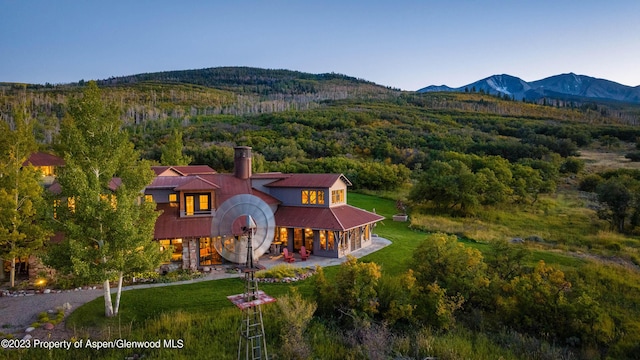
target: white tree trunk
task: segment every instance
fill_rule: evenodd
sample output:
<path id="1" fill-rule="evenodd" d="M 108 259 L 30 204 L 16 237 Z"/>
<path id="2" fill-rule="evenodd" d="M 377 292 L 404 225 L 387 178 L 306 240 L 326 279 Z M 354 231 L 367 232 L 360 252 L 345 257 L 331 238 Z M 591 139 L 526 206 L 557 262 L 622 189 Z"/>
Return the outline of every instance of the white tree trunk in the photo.
<path id="1" fill-rule="evenodd" d="M 119 308 L 120 304 L 120 300 L 121 296 L 123 279 L 123 272 L 120 272 L 119 275 L 119 279 L 118 284 L 117 293 L 114 311 L 114 316 L 118 315 Z"/>
<path id="2" fill-rule="evenodd" d="M 113 307 L 111 297 L 109 280 L 105 280 L 103 284 L 103 290 L 105 305 L 105 315 L 106 317 L 110 317 L 114 316 Z"/>
<path id="3" fill-rule="evenodd" d="M 15 286 L 15 277 L 16 261 L 15 256 L 13 259 L 12 257 L 10 272 L 10 286 L 13 287 Z"/>

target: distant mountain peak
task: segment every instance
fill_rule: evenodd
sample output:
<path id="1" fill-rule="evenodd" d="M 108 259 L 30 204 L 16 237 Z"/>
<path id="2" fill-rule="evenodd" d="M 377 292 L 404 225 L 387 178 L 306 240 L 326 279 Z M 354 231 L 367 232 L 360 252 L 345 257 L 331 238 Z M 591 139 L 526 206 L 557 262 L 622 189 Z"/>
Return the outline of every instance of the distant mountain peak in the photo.
<path id="1" fill-rule="evenodd" d="M 416 91 L 421 92 L 448 91 L 455 92 L 477 91 L 497 95 L 506 95 L 518 100 L 523 99 L 535 101 L 545 97 L 553 98 L 592 99 L 600 99 L 636 103 L 640 103 L 640 87 L 631 87 L 608 80 L 581 75 L 571 72 L 545 78 L 537 81 L 527 82 L 517 77 L 506 74 L 493 75 L 470 84 L 457 88 L 452 88 L 445 85 L 437 86 L 429 86 Z"/>

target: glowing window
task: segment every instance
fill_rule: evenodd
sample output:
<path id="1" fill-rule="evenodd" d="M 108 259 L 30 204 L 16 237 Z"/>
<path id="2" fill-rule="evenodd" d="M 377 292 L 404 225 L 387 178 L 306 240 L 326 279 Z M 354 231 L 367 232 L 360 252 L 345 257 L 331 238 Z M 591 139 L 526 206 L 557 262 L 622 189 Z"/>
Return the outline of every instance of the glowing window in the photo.
<path id="1" fill-rule="evenodd" d="M 182 252 L 183 250 L 182 239 L 160 239 L 159 242 L 161 251 L 172 249 L 172 253 L 170 261 L 175 262 L 182 262 Z"/>
<path id="2" fill-rule="evenodd" d="M 210 209 L 209 204 L 209 196 L 207 195 L 199 195 L 199 210 L 202 211 L 208 210 Z"/>
<path id="3" fill-rule="evenodd" d="M 67 199 L 67 204 L 68 208 L 71 212 L 75 213 L 75 199 L 72 197 L 71 197 Z"/>
<path id="4" fill-rule="evenodd" d="M 194 196 L 185 196 L 185 209 L 186 215 L 193 215 L 195 210 L 195 205 Z"/>
<path id="5" fill-rule="evenodd" d="M 169 202 L 172 203 L 176 203 L 177 201 L 177 194 L 173 193 L 169 194 Z"/>
<path id="6" fill-rule="evenodd" d="M 333 190 L 332 193 L 332 203 L 343 203 L 345 202 L 344 195 L 344 190 L 342 189 L 340 190 Z"/>
<path id="7" fill-rule="evenodd" d="M 304 204 L 324 204 L 324 192 L 320 190 L 302 190 L 301 195 L 301 203 Z"/>

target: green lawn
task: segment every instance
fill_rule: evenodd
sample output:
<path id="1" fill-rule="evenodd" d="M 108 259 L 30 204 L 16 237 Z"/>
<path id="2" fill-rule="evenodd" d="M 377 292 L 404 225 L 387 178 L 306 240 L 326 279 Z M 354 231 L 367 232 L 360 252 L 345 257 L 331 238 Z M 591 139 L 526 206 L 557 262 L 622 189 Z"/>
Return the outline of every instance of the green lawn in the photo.
<path id="1" fill-rule="evenodd" d="M 99 298 L 79 308 L 70 315 L 67 321 L 68 326 L 81 328 L 111 324 L 133 324 L 133 327 L 140 325 L 146 319 L 157 317 L 163 313 L 180 310 L 192 313 L 206 314 L 216 309 L 234 308 L 225 296 L 244 291 L 242 279 L 237 278 L 207 281 L 184 285 L 169 286 L 126 291 L 122 293 L 120 320 L 105 320 L 103 299 Z M 390 274 L 400 274 L 408 269 L 407 261 L 418 244 L 425 238 L 426 234 L 410 230 L 407 223 L 393 222 L 390 217 L 396 212 L 394 201 L 361 194 L 349 193 L 349 204 L 371 211 L 375 208 L 376 212 L 388 218 L 377 225 L 375 231 L 379 236 L 392 240 L 392 244 L 363 258 L 362 260 L 375 262 L 383 266 L 383 272 Z M 310 295 L 312 288 L 308 280 L 293 285 L 281 284 L 264 284 L 260 287 L 273 296 L 286 294 L 291 286 L 298 287 L 301 294 Z M 329 277 L 335 270 L 327 269 L 326 273 Z"/>
<path id="2" fill-rule="evenodd" d="M 199 358 L 211 351 L 218 358 L 236 358 L 235 347 L 237 343 L 236 324 L 240 323 L 240 312 L 225 297 L 229 295 L 240 293 L 244 290 L 242 278 L 198 282 L 192 284 L 123 291 L 120 315 L 115 319 L 104 319 L 104 299 L 99 298 L 75 310 L 67 319 L 67 328 L 76 330 L 78 337 L 86 336 L 86 329 L 102 329 L 102 334 L 130 339 L 180 338 L 185 340 L 185 348 L 178 352 L 174 350 L 164 350 L 147 354 L 149 358 Z M 429 233 L 411 229 L 408 222 L 395 222 L 390 218 L 396 212 L 395 201 L 368 195 L 350 193 L 348 199 L 350 204 L 370 211 L 374 210 L 387 218 L 374 229 L 375 234 L 391 240 L 392 244 L 361 259 L 381 264 L 384 275 L 397 275 L 406 271 L 415 249 L 427 237 Z M 590 261 L 567 254 L 558 249 L 551 251 L 543 247 L 534 248 L 529 259 L 532 264 L 540 260 L 564 269 L 592 266 Z M 342 345 L 334 343 L 325 330 L 318 330 L 311 341 L 315 350 L 321 352 L 325 358 L 340 359 L 346 352 Z M 308 280 L 290 284 L 262 284 L 260 288 L 277 298 L 285 295 L 293 288 L 297 288 L 307 299 L 312 297 L 312 281 Z M 432 336 L 433 344 L 451 338 L 459 349 L 478 340 L 468 339 L 469 335 L 461 332 L 459 336 L 454 333 L 446 337 Z M 486 255 L 493 250 L 489 243 L 465 237 L 460 240 L 466 245 L 477 249 Z M 270 347 L 276 348 L 281 345 L 277 332 L 271 324 L 266 327 Z M 267 305 L 265 309 L 265 321 L 271 323 L 278 322 L 277 305 Z M 122 358 L 122 353 L 105 351 L 100 353 L 100 358 Z M 329 279 L 336 273 L 338 267 L 325 268 L 325 273 Z M 509 223 L 519 222 L 517 214 L 502 217 Z M 490 354 L 497 349 L 487 341 L 485 353 Z M 313 329 L 324 329 L 322 323 L 313 323 Z M 556 215 L 566 210 L 550 209 Z M 437 352 L 446 353 L 448 345 L 443 344 L 445 349 Z M 61 352 L 59 357 L 54 356 L 50 358 L 65 358 Z M 504 358 L 512 358 L 506 352 Z M 584 230 L 588 226 L 579 226 Z M 93 357 L 89 351 L 87 357 Z M 529 223 L 525 227 L 534 226 Z"/>
<path id="3" fill-rule="evenodd" d="M 142 324 L 147 319 L 156 317 L 163 313 L 180 310 L 192 313 L 208 314 L 217 309 L 233 308 L 226 298 L 227 295 L 243 292 L 242 279 L 235 278 L 201 282 L 185 285 L 179 285 L 127 291 L 123 292 L 120 316 L 118 320 L 105 320 L 102 297 L 79 308 L 70 315 L 67 321 L 69 327 L 88 327 L 119 323 L 127 323 L 135 327 Z M 383 273 L 390 275 L 399 275 L 407 270 L 414 251 L 420 243 L 427 237 L 428 233 L 411 229 L 408 222 L 395 222 L 390 218 L 396 212 L 395 201 L 364 194 L 350 193 L 348 199 L 350 204 L 383 215 L 387 218 L 376 225 L 374 233 L 391 240 L 392 244 L 372 254 L 365 256 L 361 260 L 374 262 L 382 266 Z M 544 249 L 533 249 L 529 261 L 532 264 L 540 260 L 556 265 L 564 269 L 584 266 L 589 261 L 558 251 L 548 251 Z M 303 295 L 311 296 L 312 288 L 310 280 L 292 284 L 265 284 L 260 287 L 274 296 L 286 294 L 291 286 L 297 287 Z M 485 241 L 477 241 L 465 237 L 460 240 L 466 245 L 477 249 L 487 255 L 493 248 Z M 337 267 L 324 269 L 329 278 L 335 274 Z M 509 218 L 517 218 L 516 214 Z"/>

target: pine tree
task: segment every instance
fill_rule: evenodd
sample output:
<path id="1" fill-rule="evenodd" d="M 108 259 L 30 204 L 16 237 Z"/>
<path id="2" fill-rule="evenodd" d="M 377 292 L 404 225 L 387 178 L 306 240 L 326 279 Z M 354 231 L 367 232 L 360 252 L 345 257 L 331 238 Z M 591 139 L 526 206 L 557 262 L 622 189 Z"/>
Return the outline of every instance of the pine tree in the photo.
<path id="1" fill-rule="evenodd" d="M 58 141 L 58 145 L 65 158 L 66 163 L 58 179 L 62 188 L 61 205 L 57 211 L 65 237 L 64 243 L 52 249 L 47 259 L 48 263 L 66 273 L 70 273 L 87 282 L 103 282 L 106 317 L 117 316 L 123 279 L 125 274 L 152 270 L 159 266 L 163 256 L 158 245 L 153 239 L 154 227 L 158 214 L 153 203 L 140 201 L 141 190 L 152 181 L 153 174 L 149 163 L 140 159 L 122 126 L 117 109 L 102 102 L 99 89 L 94 82 L 89 82 L 81 98 L 70 101 L 68 115 L 63 121 Z M 118 279 L 118 286 L 115 305 L 111 302 L 110 281 Z"/>
<path id="2" fill-rule="evenodd" d="M 39 181 L 42 175 L 32 166 L 26 164 L 29 156 L 37 150 L 37 144 L 34 136 L 33 127 L 34 121 L 28 118 L 24 104 L 18 106 L 14 113 L 12 126 L 5 122 L 0 122 L 0 131 L 3 135 L 3 139 L 0 143 L 0 258 L 11 260 L 10 277 L 10 285 L 15 287 L 16 259 L 27 257 L 32 254 L 41 247 L 50 234 L 43 222 L 39 218 L 42 214 L 40 210 L 44 209 L 43 189 Z"/>
<path id="3" fill-rule="evenodd" d="M 183 133 L 176 129 L 174 129 L 168 141 L 165 145 L 162 150 L 161 157 L 161 164 L 169 166 L 182 165 L 188 165 L 193 159 L 189 156 L 183 154 Z"/>

